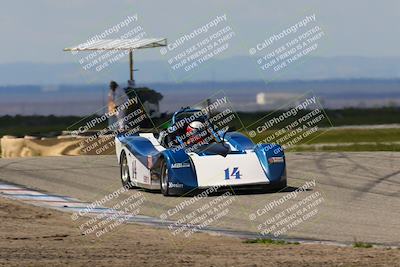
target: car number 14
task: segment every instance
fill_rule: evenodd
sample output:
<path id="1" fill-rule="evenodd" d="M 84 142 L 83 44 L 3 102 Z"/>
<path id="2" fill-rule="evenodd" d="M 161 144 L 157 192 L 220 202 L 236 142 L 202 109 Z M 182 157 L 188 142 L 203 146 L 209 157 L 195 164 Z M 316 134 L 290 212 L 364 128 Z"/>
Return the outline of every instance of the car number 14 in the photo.
<path id="1" fill-rule="evenodd" d="M 230 168 L 228 168 L 224 170 L 225 174 L 225 180 L 229 180 L 231 178 L 240 179 L 241 176 L 240 171 L 238 167 L 234 167 L 232 170 L 232 172 L 230 172 Z"/>

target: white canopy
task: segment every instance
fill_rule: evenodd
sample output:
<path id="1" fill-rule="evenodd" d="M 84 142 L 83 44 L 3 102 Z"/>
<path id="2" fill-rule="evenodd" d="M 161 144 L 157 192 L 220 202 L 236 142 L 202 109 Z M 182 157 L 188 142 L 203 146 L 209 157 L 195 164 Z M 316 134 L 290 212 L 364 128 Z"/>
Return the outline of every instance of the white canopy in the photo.
<path id="1" fill-rule="evenodd" d="M 87 42 L 73 47 L 68 48 L 64 48 L 64 51 L 83 51 L 106 50 L 134 50 L 138 49 L 159 47 L 168 45 L 166 38 L 150 38 L 148 39 L 102 39 L 94 41 Z"/>

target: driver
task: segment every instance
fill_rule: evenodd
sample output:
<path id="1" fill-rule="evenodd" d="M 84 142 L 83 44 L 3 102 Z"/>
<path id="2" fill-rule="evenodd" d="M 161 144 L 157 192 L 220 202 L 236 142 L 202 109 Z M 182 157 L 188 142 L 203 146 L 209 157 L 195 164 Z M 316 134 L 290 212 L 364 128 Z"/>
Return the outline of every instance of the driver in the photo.
<path id="1" fill-rule="evenodd" d="M 209 135 L 205 125 L 206 124 L 199 121 L 192 121 L 186 128 L 186 137 L 189 139 L 185 142 L 189 145 L 196 144 L 204 142 L 205 138 Z"/>

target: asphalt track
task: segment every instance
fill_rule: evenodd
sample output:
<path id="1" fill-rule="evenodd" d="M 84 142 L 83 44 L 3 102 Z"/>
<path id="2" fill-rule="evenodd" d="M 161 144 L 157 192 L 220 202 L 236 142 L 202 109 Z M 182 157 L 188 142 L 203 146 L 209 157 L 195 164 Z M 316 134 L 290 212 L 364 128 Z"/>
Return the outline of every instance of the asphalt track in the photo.
<path id="1" fill-rule="evenodd" d="M 283 234 L 288 237 L 346 242 L 361 241 L 400 246 L 400 153 L 380 152 L 361 152 L 359 153 L 287 153 L 289 187 L 281 192 L 251 194 L 247 193 L 228 197 L 235 200 L 228 204 L 229 211 L 225 216 L 214 221 L 210 226 L 233 230 L 258 232 L 258 225 L 317 192 L 323 197 L 323 201 L 316 206 L 317 214 L 291 227 Z M 18 184 L 52 193 L 70 196 L 90 202 L 100 199 L 121 187 L 118 167 L 115 156 L 64 156 L 62 157 L 46 157 L 7 159 L 0 159 L 0 180 Z M 165 197 L 155 192 L 143 192 L 145 200 L 140 209 L 140 214 L 159 218 L 160 215 L 172 210 L 190 197 Z M 250 220 L 250 216 L 270 203 L 282 199 L 292 193 L 299 187 L 313 180 L 317 183 L 310 190 L 298 193 L 296 198 L 289 199 L 269 212 Z M 218 195 L 197 200 L 167 219 L 177 220 L 219 197 Z M 138 190 L 131 190 L 120 197 L 127 198 Z M 112 200 L 109 205 L 119 202 Z"/>

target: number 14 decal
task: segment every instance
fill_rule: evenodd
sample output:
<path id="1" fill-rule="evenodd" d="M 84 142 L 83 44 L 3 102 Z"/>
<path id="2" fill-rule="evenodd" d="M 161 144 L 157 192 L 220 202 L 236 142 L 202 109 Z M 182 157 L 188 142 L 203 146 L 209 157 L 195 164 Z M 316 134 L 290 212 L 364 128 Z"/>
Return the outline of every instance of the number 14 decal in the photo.
<path id="1" fill-rule="evenodd" d="M 225 180 L 229 180 L 231 177 L 236 179 L 240 179 L 241 175 L 238 167 L 234 167 L 232 171 L 233 172 L 230 172 L 230 168 L 228 168 L 224 170 L 225 174 Z"/>

